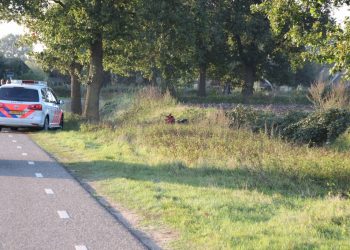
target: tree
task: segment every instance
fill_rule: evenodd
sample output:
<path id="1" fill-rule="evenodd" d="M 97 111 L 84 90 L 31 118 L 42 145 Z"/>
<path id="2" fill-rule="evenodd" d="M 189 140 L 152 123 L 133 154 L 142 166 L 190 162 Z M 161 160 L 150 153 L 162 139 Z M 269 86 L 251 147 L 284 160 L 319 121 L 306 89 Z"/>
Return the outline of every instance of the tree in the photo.
<path id="1" fill-rule="evenodd" d="M 59 7 L 63 16 L 69 16 L 74 28 L 71 32 L 74 32 L 75 39 L 74 44 L 78 47 L 84 48 L 89 57 L 89 70 L 87 84 L 87 92 L 84 110 L 84 115 L 88 120 L 95 121 L 99 121 L 99 97 L 103 82 L 103 78 L 104 42 L 108 40 L 115 39 L 124 35 L 128 27 L 126 17 L 134 15 L 129 10 L 135 1 L 120 0 L 122 1 L 94 0 L 5 0 L 0 3 L 0 9 L 7 9 L 6 13 L 10 12 L 11 14 L 15 13 L 18 15 L 12 15 L 13 19 L 23 17 L 19 14 L 23 14 L 24 20 L 28 17 L 35 19 L 44 17 L 52 7 Z M 55 27 L 56 23 L 50 23 L 46 24 Z"/>
<path id="2" fill-rule="evenodd" d="M 85 1 L 72 0 L 65 3 L 59 2 L 65 12 L 72 13 L 72 19 L 75 25 L 76 35 L 82 47 L 86 47 L 89 58 L 89 69 L 87 85 L 88 85 L 84 110 L 84 115 L 88 120 L 95 121 L 99 121 L 99 99 L 100 93 L 103 83 L 103 77 L 104 67 L 103 63 L 104 59 L 104 42 L 110 40 L 117 39 L 125 35 L 128 27 L 126 20 L 129 16 L 134 14 L 130 11 L 130 7 L 133 3 L 133 1 L 121 0 L 123 1 L 111 1 L 105 0 Z"/>
<path id="3" fill-rule="evenodd" d="M 64 74 L 69 74 L 71 82 L 71 113 L 82 115 L 81 92 L 81 74 L 84 64 L 86 64 L 86 58 L 87 56 L 83 47 L 79 47 L 80 43 L 76 41 L 75 23 L 72 20 L 70 13 L 62 12 L 62 8 L 59 6 L 53 6 L 40 18 L 26 18 L 25 21 L 26 26 L 33 34 L 26 39 L 26 41 L 31 44 L 41 42 L 45 47 L 45 51 L 33 54 L 37 61 L 39 61 L 45 70 L 50 71 L 54 69 Z"/>
<path id="4" fill-rule="evenodd" d="M 344 45 L 347 36 L 343 29 L 336 25 L 334 18 L 331 17 L 332 8 L 337 5 L 343 3 L 349 4 L 349 1 L 315 0 L 303 0 L 299 1 L 293 0 L 266 0 L 256 9 L 266 14 L 269 20 L 274 36 L 281 37 L 281 41 L 288 47 L 289 46 L 296 48 L 306 48 L 303 53 L 299 54 L 300 56 L 292 58 L 295 66 L 302 64 L 303 61 L 317 61 L 321 63 L 335 63 L 333 70 L 338 70 L 344 66 L 346 56 L 344 57 L 342 44 Z"/>
<path id="5" fill-rule="evenodd" d="M 7 58 L 3 57 L 0 53 L 0 79 L 5 79 L 7 78 L 7 74 L 10 73 L 10 72 L 15 74 L 15 76 L 20 76 L 25 74 L 29 72 L 30 70 L 29 68 L 21 59 L 17 58 Z"/>
<path id="6" fill-rule="evenodd" d="M 31 50 L 31 48 L 27 46 L 23 46 L 23 45 L 19 43 L 20 37 L 21 36 L 17 35 L 10 34 L 0 39 L 0 54 L 2 54 L 6 57 L 9 58 L 19 58 L 23 60 L 26 60 Z"/>
<path id="7" fill-rule="evenodd" d="M 296 58 L 303 53 L 305 47 L 299 47 L 285 44 L 283 34 L 274 34 L 271 28 L 271 24 L 264 13 L 257 11 L 255 7 L 265 2 L 261 0 L 238 0 L 236 1 L 224 1 L 224 6 L 222 9 L 222 15 L 224 19 L 224 28 L 226 40 L 226 66 L 223 67 L 222 78 L 240 83 L 242 89 L 242 93 L 246 98 L 253 94 L 254 88 L 254 82 L 262 78 L 275 79 L 279 79 L 283 77 L 287 77 L 286 83 L 291 75 L 293 67 L 292 62 L 294 57 Z"/>
<path id="8" fill-rule="evenodd" d="M 107 68 L 121 75 L 126 75 L 131 72 L 141 72 L 142 76 L 148 79 L 152 84 L 157 85 L 164 91 L 168 90 L 175 95 L 175 89 L 174 85 L 178 83 L 179 79 L 192 78 L 192 66 L 190 63 L 190 58 L 191 48 L 187 45 L 192 44 L 192 37 L 189 26 L 191 25 L 189 18 L 188 7 L 184 5 L 182 0 L 158 1 L 160 0 L 144 0 L 135 5 L 133 12 L 136 13 L 129 25 L 128 34 L 121 39 L 106 42 L 107 50 Z"/>

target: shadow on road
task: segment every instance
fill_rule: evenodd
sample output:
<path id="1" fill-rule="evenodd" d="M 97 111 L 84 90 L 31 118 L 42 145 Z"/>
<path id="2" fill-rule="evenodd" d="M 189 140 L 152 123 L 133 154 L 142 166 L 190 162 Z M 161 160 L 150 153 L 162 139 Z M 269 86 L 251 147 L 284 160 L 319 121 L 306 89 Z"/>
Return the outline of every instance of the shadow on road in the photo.
<path id="1" fill-rule="evenodd" d="M 0 160 L 0 177 L 19 177 L 38 178 L 34 175 L 37 173 L 42 173 L 44 178 L 65 179 L 72 179 L 72 177 L 65 171 L 55 162 L 45 161 L 34 161 L 34 165 L 30 165 L 28 162 L 32 160 Z"/>

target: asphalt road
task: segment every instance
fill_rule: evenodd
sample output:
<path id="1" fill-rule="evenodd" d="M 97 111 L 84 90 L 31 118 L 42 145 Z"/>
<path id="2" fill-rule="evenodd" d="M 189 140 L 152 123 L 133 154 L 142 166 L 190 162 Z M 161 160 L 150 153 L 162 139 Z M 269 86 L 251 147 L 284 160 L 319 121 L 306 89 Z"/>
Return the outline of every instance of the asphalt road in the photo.
<path id="1" fill-rule="evenodd" d="M 0 250 L 42 250 L 67 250 L 71 249 L 81 250 L 128 249 L 145 249 L 141 243 L 85 191 L 67 171 L 51 158 L 23 133 L 12 133 L 3 130 L 0 134 Z"/>

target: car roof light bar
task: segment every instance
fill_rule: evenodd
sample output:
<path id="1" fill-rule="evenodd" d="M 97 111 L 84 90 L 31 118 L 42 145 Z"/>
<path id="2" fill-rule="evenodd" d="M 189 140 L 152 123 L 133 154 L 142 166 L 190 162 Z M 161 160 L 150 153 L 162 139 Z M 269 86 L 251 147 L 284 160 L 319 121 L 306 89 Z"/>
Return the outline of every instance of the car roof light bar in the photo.
<path id="1" fill-rule="evenodd" d="M 21 84 L 36 85 L 46 85 L 47 87 L 47 82 L 43 81 L 27 80 L 13 80 L 12 79 L 11 84 Z"/>

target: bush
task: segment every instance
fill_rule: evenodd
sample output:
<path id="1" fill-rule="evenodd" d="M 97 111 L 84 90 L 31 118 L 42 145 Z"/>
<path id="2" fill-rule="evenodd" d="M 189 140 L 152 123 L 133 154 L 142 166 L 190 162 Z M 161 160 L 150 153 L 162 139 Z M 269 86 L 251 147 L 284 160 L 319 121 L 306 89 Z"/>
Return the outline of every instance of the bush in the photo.
<path id="1" fill-rule="evenodd" d="M 263 132 L 271 137 L 275 137 L 280 136 L 281 138 L 294 143 L 303 144 L 307 144 L 310 146 L 320 146 L 325 143 L 334 141 L 338 136 L 345 132 L 350 125 L 350 112 L 343 109 L 328 109 L 324 111 L 318 111 L 310 114 L 303 112 L 291 112 L 284 116 L 278 116 L 270 112 L 264 112 L 255 110 L 251 108 L 238 105 L 238 106 L 226 114 L 229 119 L 229 124 L 231 128 L 238 129 L 244 128 L 256 132 Z"/>
<path id="2" fill-rule="evenodd" d="M 231 111 L 227 112 L 227 115 L 230 120 L 230 127 L 233 128 L 238 129 L 243 128 L 247 128 L 251 129 L 256 126 L 257 122 L 261 118 L 260 115 L 261 113 L 249 107 L 246 107 L 242 105 L 238 105 L 238 106 L 232 109 Z"/>
<path id="3" fill-rule="evenodd" d="M 274 113 L 270 112 L 254 110 L 254 109 L 250 107 L 246 107 L 242 105 L 238 105 L 237 107 L 233 109 L 229 112 L 227 114 L 231 122 L 230 123 L 230 127 L 238 129 L 242 128 L 246 128 L 250 129 L 255 132 L 257 132 L 264 128 L 266 124 L 271 124 L 275 122 L 278 118 Z"/>
<path id="4" fill-rule="evenodd" d="M 260 127 L 258 127 L 258 131 L 262 131 L 264 129 L 265 134 L 266 134 L 272 137 L 276 137 L 276 136 L 280 137 L 284 130 L 289 126 L 296 123 L 305 118 L 309 115 L 305 112 L 295 111 L 290 111 L 292 112 L 288 112 L 285 116 L 274 116 L 266 117 L 264 123 L 260 122 Z"/>
<path id="5" fill-rule="evenodd" d="M 273 137 L 279 135 L 281 131 L 292 124 L 296 123 L 307 116 L 307 113 L 303 112 L 299 112 L 295 111 L 291 112 L 284 116 L 279 116 L 271 112 L 261 111 L 255 110 L 251 108 L 246 107 L 239 105 L 229 112 L 227 112 L 230 122 L 230 127 L 237 129 L 243 128 L 247 128 L 255 132 L 263 132 L 268 135 Z"/>
<path id="6" fill-rule="evenodd" d="M 344 84 L 332 85 L 328 85 L 323 82 L 317 82 L 310 87 L 308 97 L 313 104 L 316 110 L 324 110 L 337 108 L 340 109 L 345 109 L 349 108 L 350 102 L 349 95 L 349 91 Z"/>
<path id="7" fill-rule="evenodd" d="M 80 129 L 81 123 L 82 125 L 85 121 L 86 120 L 82 117 L 78 115 L 71 113 L 67 112 L 65 113 L 64 122 L 65 122 L 64 126 L 64 130 L 68 130 L 67 131 L 71 130 L 75 130 L 75 131 Z"/>
<path id="8" fill-rule="evenodd" d="M 318 111 L 311 114 L 305 118 L 296 123 L 291 124 L 282 130 L 281 136 L 285 139 L 296 143 L 307 144 L 311 146 L 320 146 L 325 143 L 334 141 L 338 136 L 345 132 L 350 125 L 350 112 L 346 110 L 340 109 L 329 109 L 325 111 Z"/>

